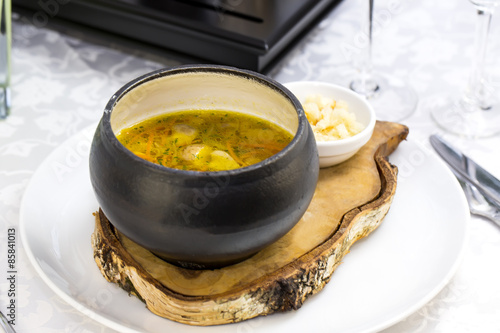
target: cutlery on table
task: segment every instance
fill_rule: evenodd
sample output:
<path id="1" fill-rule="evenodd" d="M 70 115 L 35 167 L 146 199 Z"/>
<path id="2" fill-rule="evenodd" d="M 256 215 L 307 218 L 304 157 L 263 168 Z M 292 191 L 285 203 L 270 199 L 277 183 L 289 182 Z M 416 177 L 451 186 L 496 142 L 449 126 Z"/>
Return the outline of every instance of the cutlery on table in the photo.
<path id="1" fill-rule="evenodd" d="M 14 329 L 11 325 L 8 320 L 0 310 L 0 326 L 4 329 L 5 333 L 16 333 Z"/>
<path id="2" fill-rule="evenodd" d="M 484 169 L 471 159 L 452 146 L 438 135 L 432 135 L 430 138 L 430 143 L 436 151 L 451 168 L 453 172 L 458 179 L 464 191 L 472 214 L 487 218 L 494 222 L 500 226 L 500 181 Z"/>
<path id="3" fill-rule="evenodd" d="M 465 183 L 459 179 L 460 184 L 464 191 L 469 205 L 469 209 L 472 214 L 484 217 L 492 221 L 500 227 L 500 208 L 494 204 L 490 202 L 475 188 L 472 185 Z"/>

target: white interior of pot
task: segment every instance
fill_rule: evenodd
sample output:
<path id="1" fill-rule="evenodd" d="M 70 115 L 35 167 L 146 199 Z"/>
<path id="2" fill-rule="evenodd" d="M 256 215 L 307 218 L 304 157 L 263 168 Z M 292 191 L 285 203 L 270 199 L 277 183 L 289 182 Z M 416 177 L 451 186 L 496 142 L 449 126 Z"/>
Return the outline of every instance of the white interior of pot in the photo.
<path id="1" fill-rule="evenodd" d="M 213 110 L 236 111 L 254 115 L 268 120 L 279 125 L 295 136 L 298 126 L 298 115 L 292 103 L 285 96 L 273 89 L 255 80 L 229 74 L 209 72 L 187 72 L 173 75 L 169 75 L 145 82 L 127 93 L 116 103 L 111 115 L 111 125 L 114 133 L 131 126 L 146 119 L 168 113 L 189 110 Z"/>

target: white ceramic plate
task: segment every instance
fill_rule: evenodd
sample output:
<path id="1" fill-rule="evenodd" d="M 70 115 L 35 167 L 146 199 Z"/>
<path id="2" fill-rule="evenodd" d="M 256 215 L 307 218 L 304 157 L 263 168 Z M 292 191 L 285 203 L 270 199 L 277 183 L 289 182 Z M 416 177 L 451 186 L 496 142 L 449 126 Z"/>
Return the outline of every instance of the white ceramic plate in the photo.
<path id="1" fill-rule="evenodd" d="M 90 238 L 94 225 L 93 213 L 98 207 L 91 188 L 88 171 L 88 154 L 94 126 L 73 137 L 54 151 L 40 166 L 32 178 L 22 202 L 20 221 L 21 237 L 30 261 L 47 284 L 61 297 L 80 311 L 101 323 L 121 332 L 285 332 L 375 332 L 402 320 L 425 304 L 447 284 L 459 265 L 467 235 L 469 216 L 464 196 L 456 180 L 443 163 L 433 154 L 411 140 L 403 143 L 390 158 L 391 162 L 399 166 L 399 180 L 397 193 L 389 213 L 379 228 L 368 237 L 355 243 L 327 286 L 318 294 L 308 299 L 298 311 L 258 318 L 240 323 L 214 327 L 194 327 L 173 322 L 150 313 L 141 302 L 104 279 L 93 260 Z"/>

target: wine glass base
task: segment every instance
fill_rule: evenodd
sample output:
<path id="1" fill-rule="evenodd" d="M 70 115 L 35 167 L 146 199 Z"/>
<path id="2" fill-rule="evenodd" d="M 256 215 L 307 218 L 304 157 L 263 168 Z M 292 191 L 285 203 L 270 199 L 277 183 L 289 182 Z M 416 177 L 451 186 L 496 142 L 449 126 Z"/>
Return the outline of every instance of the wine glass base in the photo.
<path id="1" fill-rule="evenodd" d="M 436 122 L 439 127 L 448 132 L 466 138 L 482 138 L 494 136 L 500 134 L 500 104 L 496 103 L 486 109 L 475 107 L 464 102 L 459 98 L 448 97 L 434 100 L 429 107 L 432 118 Z"/>
<path id="2" fill-rule="evenodd" d="M 406 119 L 414 113 L 417 106 L 418 98 L 414 89 L 403 80 L 385 75 L 377 74 L 372 75 L 371 79 L 367 81 L 365 85 L 361 84 L 360 77 L 353 72 L 346 75 L 341 75 L 344 79 L 339 84 L 347 87 L 365 97 L 375 110 L 377 120 L 396 122 Z"/>

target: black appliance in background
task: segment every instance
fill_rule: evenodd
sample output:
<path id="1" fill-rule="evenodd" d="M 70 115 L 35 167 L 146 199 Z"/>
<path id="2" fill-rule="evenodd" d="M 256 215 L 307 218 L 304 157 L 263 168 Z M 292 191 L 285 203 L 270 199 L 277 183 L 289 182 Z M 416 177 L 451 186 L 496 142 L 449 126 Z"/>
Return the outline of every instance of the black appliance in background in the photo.
<path id="1" fill-rule="evenodd" d="M 341 0 L 38 0 L 13 0 L 14 9 L 20 8 L 28 11 L 27 17 L 35 23 L 44 20 L 61 19 L 156 46 L 165 49 L 192 56 L 205 62 L 229 65 L 261 72 L 268 70 L 282 55 L 329 11 Z"/>

